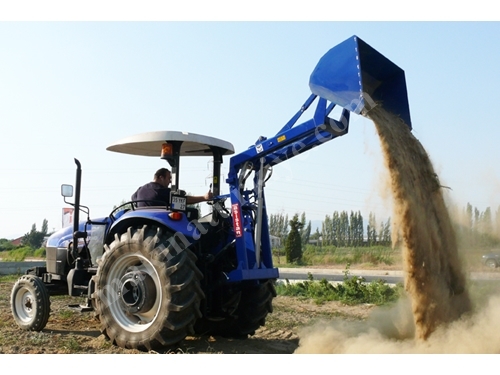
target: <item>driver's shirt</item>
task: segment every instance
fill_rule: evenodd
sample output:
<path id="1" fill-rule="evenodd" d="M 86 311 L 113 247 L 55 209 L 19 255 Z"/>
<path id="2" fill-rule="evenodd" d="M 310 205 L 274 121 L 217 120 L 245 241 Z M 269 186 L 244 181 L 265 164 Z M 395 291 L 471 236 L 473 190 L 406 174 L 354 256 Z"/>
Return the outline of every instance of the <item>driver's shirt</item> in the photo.
<path id="1" fill-rule="evenodd" d="M 170 188 L 166 188 L 158 183 L 154 182 L 150 182 L 138 188 L 136 192 L 131 197 L 132 201 L 147 201 L 145 202 L 138 202 L 137 205 L 139 207 L 151 206 L 166 205 L 168 206 L 170 201 Z"/>

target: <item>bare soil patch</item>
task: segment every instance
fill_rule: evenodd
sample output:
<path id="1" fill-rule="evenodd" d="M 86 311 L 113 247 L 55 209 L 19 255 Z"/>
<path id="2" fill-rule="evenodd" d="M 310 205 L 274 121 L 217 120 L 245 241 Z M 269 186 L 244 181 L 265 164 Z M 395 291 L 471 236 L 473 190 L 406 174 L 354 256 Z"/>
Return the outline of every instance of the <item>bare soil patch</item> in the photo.
<path id="1" fill-rule="evenodd" d="M 212 336 L 188 337 L 175 347 L 166 348 L 159 353 L 195 354 L 199 353 L 214 354 L 291 354 L 298 348 L 299 342 L 298 332 L 300 328 L 325 320 L 339 319 L 356 321 L 365 319 L 374 305 L 347 306 L 337 302 L 330 302 L 319 305 L 309 300 L 301 300 L 293 297 L 277 296 L 273 302 L 274 312 L 268 316 L 265 327 L 261 327 L 255 334 L 247 339 L 232 339 Z M 62 353 L 71 354 L 81 353 L 92 354 L 145 354 L 141 351 L 124 349 L 111 345 L 101 333 L 99 329 L 99 323 L 94 317 L 92 312 L 81 313 L 69 307 L 69 305 L 84 302 L 81 298 L 62 296 L 51 297 L 51 313 L 47 326 L 40 332 L 27 332 L 20 329 L 15 323 L 10 310 L 9 299 L 14 280 L 0 283 L 0 354 L 53 354 Z"/>

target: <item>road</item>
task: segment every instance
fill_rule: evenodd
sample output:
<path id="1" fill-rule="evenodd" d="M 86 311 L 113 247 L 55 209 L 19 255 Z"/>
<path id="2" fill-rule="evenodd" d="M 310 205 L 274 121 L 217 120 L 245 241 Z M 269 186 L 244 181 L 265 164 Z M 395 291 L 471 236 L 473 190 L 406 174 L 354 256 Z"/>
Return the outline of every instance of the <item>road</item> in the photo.
<path id="1" fill-rule="evenodd" d="M 310 272 L 315 280 L 325 279 L 332 282 L 339 282 L 343 281 L 345 269 L 336 269 L 304 268 L 279 268 L 280 280 L 307 280 Z M 370 282 L 382 279 L 388 284 L 394 284 L 404 281 L 404 272 L 396 270 L 349 270 L 349 276 L 361 276 L 368 282 Z M 39 267 L 44 265 L 45 262 L 39 261 L 17 262 L 0 262 L 0 275 L 23 273 L 29 268 L 37 266 Z M 468 277 L 472 280 L 500 280 L 500 268 L 495 270 L 485 270 L 485 272 L 471 272 Z"/>
<path id="2" fill-rule="evenodd" d="M 279 268 L 280 278 L 282 280 L 308 280 L 308 274 L 311 273 L 314 280 L 326 279 L 327 281 L 338 282 L 343 281 L 344 275 L 344 270 L 338 269 L 324 269 L 302 268 Z M 349 270 L 349 276 L 359 276 L 365 278 L 366 282 L 370 282 L 382 279 L 388 284 L 394 284 L 404 281 L 404 271 L 382 270 Z M 468 277 L 472 280 L 500 280 L 500 270 L 491 272 L 471 272 Z"/>

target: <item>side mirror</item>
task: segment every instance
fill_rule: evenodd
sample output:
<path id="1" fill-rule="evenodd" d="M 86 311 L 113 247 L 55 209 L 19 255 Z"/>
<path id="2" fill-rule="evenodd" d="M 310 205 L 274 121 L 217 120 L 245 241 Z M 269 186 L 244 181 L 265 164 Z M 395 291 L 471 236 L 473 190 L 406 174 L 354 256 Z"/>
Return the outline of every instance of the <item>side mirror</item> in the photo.
<path id="1" fill-rule="evenodd" d="M 73 187 L 72 185 L 68 185 L 64 184 L 62 185 L 61 186 L 61 195 L 64 197 L 72 197 L 73 195 Z"/>

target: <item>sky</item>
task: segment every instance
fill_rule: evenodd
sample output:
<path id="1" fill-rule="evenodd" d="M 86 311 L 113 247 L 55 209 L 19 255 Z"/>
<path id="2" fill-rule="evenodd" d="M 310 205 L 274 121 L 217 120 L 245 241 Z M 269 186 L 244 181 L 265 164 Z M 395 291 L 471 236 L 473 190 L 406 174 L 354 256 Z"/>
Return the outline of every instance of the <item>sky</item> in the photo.
<path id="1" fill-rule="evenodd" d="M 483 212 L 489 206 L 494 213 L 500 205 L 499 121 L 497 117 L 500 50 L 500 23 L 466 10 L 449 20 L 445 12 L 429 13 L 422 10 L 412 14 L 411 2 L 406 16 L 366 17 L 366 7 L 340 21 L 349 9 L 340 7 L 340 13 L 296 10 L 288 19 L 276 8 L 258 14 L 254 8 L 220 17 L 219 13 L 202 14 L 203 6 L 192 14 L 158 11 L 147 8 L 113 12 L 109 6 L 91 14 L 90 8 L 53 12 L 0 8 L 0 209 L 1 215 L 0 238 L 13 239 L 28 233 L 34 223 L 39 230 L 45 218 L 50 231 L 62 228 L 62 207 L 69 207 L 60 195 L 60 184 L 75 184 L 75 157 L 82 164 L 82 204 L 89 207 L 91 219 L 107 216 L 115 205 L 127 200 L 139 186 L 152 180 L 155 170 L 168 165 L 162 159 L 113 153 L 105 148 L 123 138 L 145 132 L 161 130 L 185 131 L 219 138 L 232 143 L 237 153 L 248 149 L 260 136 L 273 137 L 300 108 L 310 94 L 309 77 L 320 58 L 331 48 L 355 34 L 405 71 L 413 133 L 429 154 L 442 184 L 447 186 L 450 199 L 461 207 L 469 203 Z M 361 211 L 366 221 L 370 212 L 382 221 L 392 214 L 381 183 L 385 172 L 375 126 L 369 119 L 352 114 L 349 133 L 275 167 L 265 189 L 269 214 L 306 214 L 307 220 L 320 221 L 335 211 Z M 181 189 L 199 196 L 209 190 L 210 158 L 193 158 L 181 162 Z M 227 177 L 228 157 L 222 167 L 223 178 Z M 222 184 L 222 193 L 228 193 L 227 184 Z"/>

